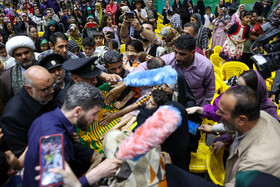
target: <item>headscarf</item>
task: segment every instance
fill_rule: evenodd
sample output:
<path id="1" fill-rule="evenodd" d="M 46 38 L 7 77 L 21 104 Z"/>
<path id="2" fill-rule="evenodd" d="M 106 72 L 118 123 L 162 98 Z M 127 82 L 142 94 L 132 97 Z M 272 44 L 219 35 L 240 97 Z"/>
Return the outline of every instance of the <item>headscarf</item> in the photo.
<path id="1" fill-rule="evenodd" d="M 260 109 L 265 111 L 278 120 L 279 120 L 279 118 L 277 114 L 277 107 L 268 97 L 266 82 L 258 72 L 258 71 L 255 70 L 258 79 L 257 92 L 258 95 L 260 100 Z"/>
<path id="2" fill-rule="evenodd" d="M 100 27 L 101 25 L 102 18 L 103 16 L 102 9 L 100 3 L 97 3 L 94 5 L 99 7 L 99 13 L 95 8 L 95 12 L 94 15 L 95 13 L 95 18 L 98 20 L 99 24 Z"/>
<path id="3" fill-rule="evenodd" d="M 93 12 L 91 7 L 87 7 L 87 10 L 88 16 L 93 16 Z M 91 9 L 92 13 L 90 15 L 89 12 Z"/>
<path id="4" fill-rule="evenodd" d="M 80 33 L 78 28 L 76 24 L 70 24 L 69 29 L 66 34 L 68 37 L 68 41 L 73 40 L 78 44 L 79 48 L 83 47 L 82 46 L 82 37 L 81 33 Z M 75 30 L 75 34 L 76 32 L 75 36 L 71 36 L 70 33 L 71 28 L 73 30 Z"/>
<path id="5" fill-rule="evenodd" d="M 239 10 L 241 6 L 244 6 L 244 10 L 245 9 L 245 5 L 244 4 L 240 4 L 236 12 L 235 13 L 239 18 L 240 15 L 240 11 Z"/>
<path id="6" fill-rule="evenodd" d="M 13 12 L 8 8 L 5 9 L 6 14 L 11 14 L 9 15 L 14 16 Z"/>
<path id="7" fill-rule="evenodd" d="M 57 27 L 57 22 L 53 20 L 50 20 L 49 24 L 48 25 L 49 28 L 52 24 L 54 27 Z"/>
<path id="8" fill-rule="evenodd" d="M 228 22 L 231 20 L 229 15 L 228 14 L 227 8 L 226 7 L 222 7 L 221 10 L 225 11 L 223 12 L 225 13 L 223 17 L 216 22 L 215 27 L 216 29 L 217 27 L 217 25 L 221 22 L 225 22 L 223 23 Z"/>

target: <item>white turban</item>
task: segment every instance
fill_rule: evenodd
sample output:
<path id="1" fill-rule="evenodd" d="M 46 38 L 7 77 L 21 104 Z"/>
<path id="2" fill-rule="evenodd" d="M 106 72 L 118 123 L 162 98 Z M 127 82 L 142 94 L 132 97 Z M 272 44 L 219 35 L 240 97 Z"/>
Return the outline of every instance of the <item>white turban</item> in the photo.
<path id="1" fill-rule="evenodd" d="M 14 50 L 18 48 L 25 47 L 32 49 L 33 51 L 35 50 L 35 46 L 33 42 L 30 37 L 24 36 L 17 36 L 13 37 L 9 40 L 7 41 L 6 45 L 6 49 L 7 53 L 11 56 L 13 56 L 13 54 Z"/>

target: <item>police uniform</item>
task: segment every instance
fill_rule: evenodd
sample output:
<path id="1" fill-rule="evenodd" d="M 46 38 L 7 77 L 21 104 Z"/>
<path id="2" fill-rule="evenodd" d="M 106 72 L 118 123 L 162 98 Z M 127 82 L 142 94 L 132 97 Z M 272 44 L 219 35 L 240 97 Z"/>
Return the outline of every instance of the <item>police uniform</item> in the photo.
<path id="1" fill-rule="evenodd" d="M 64 62 L 64 58 L 61 55 L 57 54 L 51 54 L 47 56 L 40 60 L 39 65 L 44 67 L 45 68 L 49 71 L 54 68 L 59 67 L 61 67 Z M 66 87 L 64 86 L 71 82 L 71 77 L 64 76 L 63 81 L 63 86 L 62 88 Z M 54 90 L 55 92 L 54 97 L 62 90 L 60 86 L 56 84 L 55 85 Z"/>
<path id="2" fill-rule="evenodd" d="M 84 78 L 88 79 L 96 77 L 100 75 L 101 71 L 100 69 L 96 67 L 95 62 L 98 58 L 99 57 L 93 57 L 91 58 L 81 58 L 73 60 L 69 60 L 63 63 L 62 67 L 63 69 L 68 71 L 82 78 Z M 60 108 L 63 105 L 64 99 L 68 89 L 74 84 L 74 81 L 72 79 L 71 82 L 66 85 L 58 94 L 55 99 L 55 101 Z"/>

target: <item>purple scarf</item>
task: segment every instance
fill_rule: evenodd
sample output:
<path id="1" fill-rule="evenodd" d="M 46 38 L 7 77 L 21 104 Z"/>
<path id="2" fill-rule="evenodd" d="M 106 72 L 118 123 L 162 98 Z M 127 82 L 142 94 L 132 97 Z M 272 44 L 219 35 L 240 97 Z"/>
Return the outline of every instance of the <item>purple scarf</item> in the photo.
<path id="1" fill-rule="evenodd" d="M 266 82 L 258 72 L 258 71 L 255 70 L 256 73 L 258 78 L 257 94 L 258 94 L 260 101 L 260 109 L 265 111 L 275 118 L 275 119 L 279 120 L 279 118 L 277 114 L 277 107 L 268 97 Z"/>

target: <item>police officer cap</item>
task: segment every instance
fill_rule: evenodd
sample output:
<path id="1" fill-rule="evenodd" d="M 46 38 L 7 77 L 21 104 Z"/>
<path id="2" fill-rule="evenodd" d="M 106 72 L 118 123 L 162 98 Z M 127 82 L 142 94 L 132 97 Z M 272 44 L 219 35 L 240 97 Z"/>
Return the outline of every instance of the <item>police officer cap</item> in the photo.
<path id="1" fill-rule="evenodd" d="M 49 70 L 56 67 L 61 66 L 62 66 L 63 62 L 65 61 L 63 57 L 61 55 L 57 54 L 51 54 L 44 57 L 44 58 L 40 60 L 39 65 L 42 66 L 48 70 Z"/>
<path id="2" fill-rule="evenodd" d="M 71 73 L 83 78 L 92 78 L 96 77 L 100 75 L 101 71 L 100 69 L 96 67 L 95 62 L 98 58 L 99 57 L 94 57 L 90 58 L 84 58 L 72 59 L 65 62 L 62 64 L 63 69 L 70 71 Z"/>

